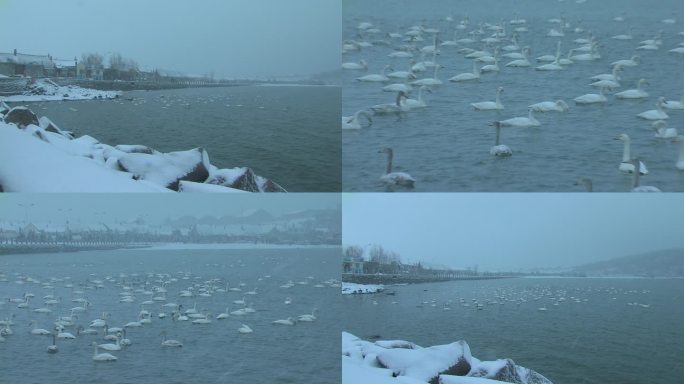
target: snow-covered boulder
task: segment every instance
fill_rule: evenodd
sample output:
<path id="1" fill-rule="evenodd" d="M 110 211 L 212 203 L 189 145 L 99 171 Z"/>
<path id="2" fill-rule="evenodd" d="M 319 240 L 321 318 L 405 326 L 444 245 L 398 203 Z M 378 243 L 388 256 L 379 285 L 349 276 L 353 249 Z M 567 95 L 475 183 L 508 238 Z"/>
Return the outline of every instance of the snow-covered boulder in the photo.
<path id="1" fill-rule="evenodd" d="M 524 384 L 551 384 L 553 383 L 542 375 L 530 369 L 516 365 L 512 359 L 499 359 L 495 361 L 483 361 L 473 367 L 468 376 L 473 377 L 480 377 L 509 383 Z"/>
<path id="2" fill-rule="evenodd" d="M 437 384 L 440 373 L 441 374 L 464 376 L 470 371 L 471 367 L 470 363 L 471 359 L 470 349 L 466 342 L 461 340 L 450 344 L 417 349 L 394 348 L 381 351 L 377 354 L 377 360 L 381 366 L 392 370 L 395 376 L 407 376 L 432 383 Z"/>
<path id="3" fill-rule="evenodd" d="M 11 109 L 5 114 L 4 119 L 5 123 L 12 123 L 16 125 L 20 128 L 23 128 L 27 126 L 32 124 L 37 126 L 39 125 L 39 121 L 36 115 L 32 111 L 25 107 L 15 107 Z"/>
<path id="4" fill-rule="evenodd" d="M 475 377 L 452 376 L 450 375 L 441 375 L 439 379 L 439 384 L 501 384 L 505 382 L 483 378 Z"/>
<path id="5" fill-rule="evenodd" d="M 199 182 L 205 182 L 209 175 L 208 167 L 209 163 L 207 152 L 202 148 L 196 148 L 191 150 L 158 154 L 134 153 L 126 153 L 118 159 L 118 166 L 125 171 L 133 174 L 136 179 L 146 180 L 178 192 L 179 181 L 184 180 Z"/>
<path id="6" fill-rule="evenodd" d="M 221 185 L 226 187 L 243 190 L 251 192 L 286 192 L 286 190 L 276 183 L 269 179 L 264 178 L 255 174 L 249 167 L 237 167 L 230 169 L 211 169 L 209 178 L 205 181 L 209 184 Z"/>
<path id="7" fill-rule="evenodd" d="M 70 132 L 61 130 L 58 126 L 47 117 L 44 116 L 39 118 L 39 126 L 48 132 L 52 132 L 60 135 L 70 140 L 74 138 L 73 134 Z"/>
<path id="8" fill-rule="evenodd" d="M 217 193 L 249 193 L 243 190 L 226 187 L 212 184 L 192 182 L 191 181 L 181 180 L 179 184 L 178 192 L 193 193 L 201 192 L 204 193 L 210 192 Z"/>
<path id="9" fill-rule="evenodd" d="M 0 115 L 4 115 L 5 114 L 11 109 L 4 101 L 0 100 Z"/>
<path id="10" fill-rule="evenodd" d="M 153 154 L 157 154 L 161 153 L 153 149 L 143 145 L 117 145 L 113 148 L 115 148 L 120 151 L 126 153 L 132 153 Z"/>
<path id="11" fill-rule="evenodd" d="M 374 343 L 383 348 L 390 349 L 394 348 L 415 349 L 421 348 L 421 347 L 411 342 L 403 340 L 379 340 Z"/>

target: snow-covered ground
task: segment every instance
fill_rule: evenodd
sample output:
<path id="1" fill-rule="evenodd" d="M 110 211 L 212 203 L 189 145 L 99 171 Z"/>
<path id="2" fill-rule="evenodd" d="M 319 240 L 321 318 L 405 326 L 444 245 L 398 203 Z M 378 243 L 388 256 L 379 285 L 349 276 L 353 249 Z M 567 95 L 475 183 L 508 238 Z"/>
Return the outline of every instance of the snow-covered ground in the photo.
<path id="1" fill-rule="evenodd" d="M 384 285 L 379 285 L 359 284 L 347 282 L 343 282 L 342 287 L 342 294 L 356 294 L 375 293 L 380 292 L 384 290 Z"/>
<path id="2" fill-rule="evenodd" d="M 449 344 L 423 348 L 413 343 L 402 340 L 390 340 L 371 342 L 363 340 L 347 332 L 342 332 L 342 384 L 427 384 L 483 384 L 506 383 L 531 384 L 552 384 L 552 382 L 537 372 L 517 365 L 510 359 L 499 359 L 495 361 L 482 361 L 472 356 L 468 344 L 462 340 Z"/>
<path id="3" fill-rule="evenodd" d="M 46 117 L 39 118 L 26 107 L 10 108 L 0 100 L 0 188 L 0 192 L 165 192 L 173 191 L 186 192 L 286 192 L 283 188 L 269 179 L 256 175 L 247 166 L 221 170 L 210 163 L 208 154 L 202 147 L 185 151 L 162 153 L 142 145 L 122 145 L 112 146 L 101 143 L 96 139 L 86 135 L 76 138 L 71 132 L 62 130 Z"/>
<path id="4" fill-rule="evenodd" d="M 103 91 L 84 88 L 76 86 L 61 86 L 48 79 L 35 79 L 21 95 L 17 95 L 0 97 L 0 101 L 11 102 L 26 102 L 49 101 L 74 100 L 107 99 L 111 99 L 119 97 L 121 93 L 117 91 Z"/>
<path id="5" fill-rule="evenodd" d="M 236 243 L 204 244 L 182 243 L 171 243 L 167 244 L 162 244 L 144 248 L 144 250 L 221 250 L 244 249 L 307 249 L 330 248 L 335 248 L 340 247 L 335 245 L 312 245 L 294 244 L 290 245 L 284 244 L 270 244 L 260 243 L 256 244 L 252 243 Z M 140 251 L 140 249 L 136 249 L 136 251 Z"/>

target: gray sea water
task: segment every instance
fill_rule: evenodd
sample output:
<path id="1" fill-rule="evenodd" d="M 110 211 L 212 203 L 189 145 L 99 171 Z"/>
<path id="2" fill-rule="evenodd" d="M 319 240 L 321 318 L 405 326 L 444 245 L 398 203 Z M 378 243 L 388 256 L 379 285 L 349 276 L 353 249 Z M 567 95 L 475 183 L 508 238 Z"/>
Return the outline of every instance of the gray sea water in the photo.
<path id="1" fill-rule="evenodd" d="M 684 279 L 620 279 L 520 278 L 516 279 L 481 281 L 465 281 L 385 287 L 397 294 L 347 295 L 341 321 L 346 330 L 362 338 L 403 339 L 425 346 L 450 343 L 462 339 L 467 341 L 474 356 L 482 360 L 510 358 L 518 364 L 540 372 L 556 384 L 655 383 L 678 383 L 684 370 L 680 356 L 684 355 L 684 329 L 681 325 L 684 314 Z M 476 309 L 478 303 L 484 305 L 481 310 Z"/>
<path id="2" fill-rule="evenodd" d="M 0 343 L 0 383 L 83 383 L 87 382 L 118 383 L 144 382 L 187 383 L 228 383 L 251 382 L 288 383 L 338 383 L 340 379 L 338 316 L 342 311 L 339 287 L 332 287 L 324 281 L 339 277 L 339 249 L 276 249 L 272 250 L 241 250 L 109 251 L 9 256 L 0 256 L 0 296 L 4 300 L 0 307 L 0 319 L 11 318 L 15 324 L 11 328 L 13 333 Z M 152 296 L 135 290 L 151 290 L 166 280 L 167 300 L 146 307 L 152 314 L 152 323 L 139 328 L 128 328 L 127 335 L 133 345 L 112 354 L 119 358 L 113 362 L 96 362 L 92 360 L 93 351 L 92 342 L 104 343 L 101 327 L 97 336 L 81 335 L 73 340 L 57 340 L 59 353 L 46 354 L 46 347 L 52 343 L 52 337 L 29 334 L 28 322 L 36 319 L 39 328 L 51 330 L 56 317 L 69 315 L 69 309 L 78 305 L 71 300 L 82 295 L 73 292 L 81 289 L 93 305 L 87 312 L 77 313 L 76 325 L 88 326 L 89 322 L 100 317 L 103 310 L 111 313 L 107 324 L 119 327 L 136 320 L 143 301 L 152 300 Z M 157 317 L 161 304 L 171 302 L 182 304 L 185 309 L 209 310 L 212 324 L 203 325 Z M 244 297 L 257 312 L 221 320 L 213 319 L 228 306 L 232 312 L 243 306 L 232 304 Z M 319 309 L 314 322 L 302 322 L 292 326 L 273 325 L 271 321 L 310 313 L 314 307 Z M 243 292 L 221 292 L 214 290 L 210 297 L 199 296 L 200 287 L 217 278 L 216 288 L 239 287 Z M 60 304 L 49 306 L 51 314 L 34 313 L 33 309 L 43 307 L 43 297 L 49 293 L 62 299 Z M 27 292 L 35 294 L 27 309 L 21 309 L 6 299 L 21 297 Z M 183 342 L 183 348 L 162 348 L 160 334 L 165 330 L 169 338 Z M 119 303 L 123 286 L 132 286 L 136 300 L 132 303 Z M 179 297 L 180 290 L 194 287 L 195 297 Z M 244 322 L 255 332 L 241 335 L 237 330 Z M 290 288 L 280 288 L 290 281 L 294 283 Z M 96 280 L 102 281 L 102 288 L 96 288 Z M 283 304 L 287 297 L 291 298 L 291 305 Z M 254 289 L 258 290 L 256 295 L 245 294 Z M 66 330 L 76 335 L 75 326 Z"/>
<path id="3" fill-rule="evenodd" d="M 531 58 L 556 53 L 556 41 L 562 41 L 561 58 L 565 57 L 577 38 L 588 38 L 590 32 L 598 39 L 601 60 L 576 63 L 561 71 L 545 72 L 535 71 L 536 61 L 531 59 L 532 68 L 503 67 L 510 59 L 502 58 L 499 74 L 484 73 L 478 82 L 453 83 L 446 80 L 457 74 L 472 71 L 472 61 L 457 53 L 458 47 L 441 47 L 436 62 L 444 66 L 437 75 L 445 83 L 424 96 L 429 107 L 393 116 L 376 116 L 371 126 L 355 131 L 343 130 L 343 185 L 345 191 L 385 191 L 379 177 L 385 172 L 385 156 L 377 152 L 384 147 L 393 147 L 395 171 L 409 172 L 416 180 L 415 191 L 584 191 L 583 187 L 573 185 L 580 178 L 592 178 L 595 191 L 630 191 L 632 178 L 618 171 L 623 149 L 622 142 L 613 140 L 619 133 L 627 133 L 632 138 L 632 156 L 639 156 L 651 173 L 641 179 L 641 184 L 657 186 L 664 191 L 684 191 L 684 173 L 674 168 L 680 144 L 655 138 L 649 122 L 636 118 L 637 114 L 654 108 L 658 97 L 663 96 L 668 100 L 679 100 L 684 90 L 684 55 L 666 52 L 684 41 L 684 4 L 676 0 L 652 2 L 636 0 L 616 1 L 562 1 L 434 0 L 427 2 L 403 0 L 365 1 L 347 0 L 343 9 L 343 39 L 373 42 L 374 46 L 342 54 L 342 62 L 368 61 L 368 71 L 343 71 L 343 117 L 377 104 L 394 102 L 396 94 L 381 91 L 380 83 L 362 83 L 354 79 L 365 74 L 381 73 L 386 64 L 398 71 L 408 70 L 409 59 L 389 58 L 388 54 L 404 43 L 397 39 L 388 44 L 387 32 L 405 33 L 411 25 L 439 29 L 441 41 L 452 40 L 455 26 L 465 16 L 469 16 L 470 26 L 456 38 L 471 37 L 465 34 L 486 22 L 494 24 L 517 17 L 526 19 L 529 32 L 520 33 L 520 46 L 531 46 Z M 576 106 L 572 100 L 578 96 L 599 91 L 590 85 L 589 76 L 611 72 L 610 63 L 634 55 L 641 54 L 641 65 L 623 70 L 621 85 L 615 92 L 634 88 L 637 80 L 643 77 L 650 82 L 648 99 L 638 101 L 618 100 L 609 94 L 605 105 Z M 571 106 L 567 113 L 536 113 L 542 127 L 502 129 L 501 142 L 514 150 L 511 158 L 497 158 L 488 153 L 495 140 L 495 131 L 490 125 L 493 121 L 527 115 L 528 104 L 563 99 Z M 505 88 L 502 98 L 503 111 L 474 111 L 470 103 L 494 100 L 498 86 Z M 546 20 L 562 17 L 572 26 L 562 38 L 545 37 L 554 25 Z M 653 38 L 659 31 L 663 31 L 663 44 L 658 51 L 637 51 L 638 42 Z M 669 111 L 669 125 L 684 133 L 684 111 Z M 382 33 L 377 34 L 356 33 L 359 22 L 372 22 Z M 621 41 L 610 38 L 615 35 L 631 32 L 634 40 Z M 416 43 L 418 49 L 432 44 L 432 34 L 424 33 L 425 41 Z M 677 19 L 675 25 L 660 22 L 667 18 Z M 432 77 L 432 71 L 428 70 L 417 77 Z M 624 22 L 614 22 L 613 18 L 623 15 Z M 579 26 L 585 31 L 576 34 L 573 29 Z M 481 49 L 483 44 L 475 43 L 470 48 Z M 446 16 L 453 16 L 454 22 L 445 21 Z M 512 26 L 507 26 L 507 36 L 511 35 Z M 409 97 L 417 98 L 417 88 Z M 480 38 L 493 34 L 487 30 Z M 414 60 L 422 61 L 417 53 Z"/>
<path id="4" fill-rule="evenodd" d="M 206 147 L 211 163 L 221 168 L 249 166 L 259 175 L 270 178 L 289 191 L 324 192 L 341 190 L 341 151 L 338 125 L 340 109 L 340 87 L 260 86 L 219 88 L 197 88 L 170 90 L 125 92 L 120 100 L 24 103 L 41 115 L 47 116 L 63 129 L 72 131 L 79 135 L 90 135 L 107 144 L 143 144 L 163 152 L 188 150 L 197 147 Z"/>

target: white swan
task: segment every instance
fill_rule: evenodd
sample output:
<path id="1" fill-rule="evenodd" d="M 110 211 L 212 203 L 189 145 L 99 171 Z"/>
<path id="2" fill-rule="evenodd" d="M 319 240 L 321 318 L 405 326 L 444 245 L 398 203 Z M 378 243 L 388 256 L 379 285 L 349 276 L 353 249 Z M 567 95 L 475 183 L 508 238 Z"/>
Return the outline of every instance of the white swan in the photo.
<path id="1" fill-rule="evenodd" d="M 622 66 L 618 64 L 617 64 L 615 65 L 614 65 L 611 73 L 609 74 L 604 74 L 596 75 L 591 77 L 590 80 L 609 80 L 616 81 L 620 80 L 619 74 L 622 70 Z"/>
<path id="2" fill-rule="evenodd" d="M 96 342 L 91 343 L 95 348 L 92 360 L 97 361 L 116 361 L 117 359 L 118 358 L 108 353 L 98 353 L 98 346 Z"/>
<path id="3" fill-rule="evenodd" d="M 407 93 L 411 91 L 413 88 L 411 85 L 403 83 L 395 83 L 383 87 L 381 91 L 388 92 L 398 92 L 402 91 Z"/>
<path id="4" fill-rule="evenodd" d="M 253 331 L 248 325 L 244 324 L 243 323 L 239 329 L 238 327 L 238 332 L 241 333 L 252 333 Z"/>
<path id="5" fill-rule="evenodd" d="M 500 70 L 499 65 L 498 67 L 499 60 L 500 59 L 496 58 L 493 64 L 491 64 L 485 65 L 480 68 L 480 73 L 499 72 Z"/>
<path id="6" fill-rule="evenodd" d="M 629 59 L 623 59 L 614 62 L 610 64 L 614 66 L 619 65 L 623 67 L 633 67 L 638 65 L 641 59 L 639 55 L 634 55 Z"/>
<path id="7" fill-rule="evenodd" d="M 631 160 L 631 141 L 628 135 L 623 133 L 615 137 L 614 140 L 618 140 L 623 141 L 623 153 L 622 160 L 619 166 L 619 170 L 624 173 L 633 173 L 635 168 Z M 639 168 L 642 175 L 648 174 L 648 170 L 645 164 L 642 161 Z"/>
<path id="8" fill-rule="evenodd" d="M 669 116 L 661 109 L 665 103 L 665 97 L 660 97 L 657 102 L 655 110 L 649 110 L 641 113 L 637 115 L 639 117 L 643 119 L 650 120 L 662 120 L 669 119 Z"/>
<path id="9" fill-rule="evenodd" d="M 245 303 L 245 299 L 243 295 L 243 298 L 240 300 L 235 300 L 233 303 L 237 305 L 244 305 Z"/>
<path id="10" fill-rule="evenodd" d="M 444 83 L 442 81 L 437 78 L 438 71 L 441 66 L 436 64 L 435 64 L 434 68 L 433 77 L 431 78 L 424 78 L 417 80 L 414 81 L 410 83 L 411 85 L 422 86 L 424 85 L 429 86 L 436 86 L 441 85 Z"/>
<path id="11" fill-rule="evenodd" d="M 350 62 L 342 63 L 342 67 L 343 69 L 352 70 L 365 70 L 368 68 L 367 64 L 364 60 L 360 60 L 359 63 Z"/>
<path id="12" fill-rule="evenodd" d="M 240 309 L 230 312 L 231 315 L 238 316 L 243 316 L 247 314 L 247 313 L 244 308 L 242 309 Z"/>
<path id="13" fill-rule="evenodd" d="M 160 334 L 162 337 L 161 347 L 181 347 L 183 346 L 181 342 L 177 340 L 170 339 L 166 339 L 166 331 L 162 331 Z"/>
<path id="14" fill-rule="evenodd" d="M 640 166 L 641 162 L 638 158 L 630 159 L 630 163 L 635 167 L 635 172 L 633 172 L 633 179 L 631 192 L 663 192 L 659 188 L 652 186 L 640 186 L 639 184 L 640 170 Z"/>
<path id="15" fill-rule="evenodd" d="M 422 85 L 419 89 L 418 94 L 418 99 L 414 99 L 408 98 L 404 101 L 405 105 L 410 109 L 421 108 L 425 108 L 427 105 L 423 99 L 422 98 L 422 94 L 423 90 L 427 90 L 426 91 L 431 93 L 432 92 L 426 85 Z"/>
<path id="16" fill-rule="evenodd" d="M 650 95 L 645 91 L 643 90 L 642 86 L 645 84 L 649 84 L 646 79 L 641 79 L 637 81 L 637 89 L 631 89 L 616 93 L 615 97 L 619 99 L 635 99 L 646 98 Z"/>
<path id="17" fill-rule="evenodd" d="M 368 111 L 364 110 L 359 110 L 352 116 L 342 116 L 342 129 L 360 129 L 363 127 L 359 119 L 360 116 L 364 116 L 368 120 L 368 124 L 371 125 L 372 123 L 372 119 L 371 115 Z"/>
<path id="18" fill-rule="evenodd" d="M 667 128 L 667 123 L 662 120 L 657 120 L 652 124 L 652 128 L 656 131 L 655 137 L 660 138 L 675 138 L 678 136 L 678 132 L 676 128 Z"/>
<path id="19" fill-rule="evenodd" d="M 673 142 L 678 142 L 680 145 L 679 152 L 679 156 L 677 161 L 675 165 L 676 168 L 681 171 L 684 171 L 684 136 L 680 135 L 677 136 L 677 137 L 673 139 Z"/>
<path id="20" fill-rule="evenodd" d="M 570 108 L 564 100 L 558 100 L 554 102 L 552 101 L 545 101 L 533 104 L 527 107 L 536 112 L 547 112 L 551 111 L 564 112 Z"/>
<path id="21" fill-rule="evenodd" d="M 356 79 L 357 81 L 366 82 L 385 82 L 390 80 L 386 75 L 387 70 L 391 68 L 389 67 L 391 66 L 387 65 L 383 68 L 382 74 L 371 74 L 360 77 Z"/>
<path id="22" fill-rule="evenodd" d="M 387 165 L 385 174 L 380 177 L 380 181 L 388 185 L 395 185 L 404 187 L 409 188 L 413 188 L 415 184 L 415 180 L 412 176 L 407 173 L 403 172 L 392 172 L 393 152 L 392 148 L 385 148 L 378 152 L 387 154 Z"/>
<path id="23" fill-rule="evenodd" d="M 273 321 L 272 324 L 277 325 L 295 325 L 297 321 L 294 318 L 290 317 L 286 318 L 288 319 L 282 319 Z"/>
<path id="24" fill-rule="evenodd" d="M 518 55 L 511 54 L 506 54 L 502 56 L 509 57 L 515 59 L 505 64 L 506 67 L 527 67 L 532 66 L 528 58 L 530 51 L 530 47 L 525 47 L 522 51 L 522 53 Z M 506 56 L 510 55 L 512 56 Z"/>
<path id="25" fill-rule="evenodd" d="M 56 345 L 56 335 L 53 334 L 53 344 L 47 347 L 47 353 L 49 353 L 53 354 L 58 352 L 58 348 Z"/>
<path id="26" fill-rule="evenodd" d="M 529 109 L 528 117 L 516 117 L 504 120 L 499 122 L 502 127 L 508 126 L 517 127 L 524 127 L 541 126 L 540 122 L 534 118 L 532 109 Z"/>
<path id="27" fill-rule="evenodd" d="M 555 60 L 553 62 L 546 64 L 538 66 L 534 69 L 541 71 L 553 71 L 562 70 L 566 69 L 559 64 L 559 56 L 557 56 Z"/>
<path id="28" fill-rule="evenodd" d="M 33 326 L 33 328 L 30 332 L 31 334 L 36 335 L 50 335 L 51 333 L 45 329 L 43 329 L 37 328 L 37 322 L 34 320 L 32 320 L 29 324 L 29 326 Z"/>
<path id="29" fill-rule="evenodd" d="M 311 322 L 316 320 L 317 319 L 315 315 L 318 310 L 316 309 L 318 308 L 314 308 L 311 314 L 307 314 L 301 315 L 297 318 L 297 321 L 304 322 Z"/>
<path id="30" fill-rule="evenodd" d="M 503 110 L 504 108 L 500 100 L 500 95 L 504 89 L 503 87 L 498 87 L 495 101 L 489 101 L 474 103 L 471 104 L 475 110 Z"/>
<path id="31" fill-rule="evenodd" d="M 606 87 L 600 87 L 600 94 L 587 94 L 577 97 L 573 100 L 578 104 L 588 104 L 603 103 L 607 101 L 607 99 L 604 94 Z"/>
<path id="32" fill-rule="evenodd" d="M 119 351 L 121 350 L 120 337 L 118 334 L 116 337 L 116 343 L 114 344 L 110 343 L 104 344 L 100 344 L 99 347 L 105 350 L 110 351 Z"/>
<path id="33" fill-rule="evenodd" d="M 221 313 L 215 318 L 219 320 L 228 318 L 230 316 L 229 313 L 229 309 L 227 306 L 226 309 L 224 313 Z"/>
<path id="34" fill-rule="evenodd" d="M 406 103 L 407 96 L 405 92 L 398 92 L 397 97 L 395 103 L 378 104 L 370 107 L 371 110 L 376 114 L 388 114 L 406 112 L 410 110 Z"/>
<path id="35" fill-rule="evenodd" d="M 493 123 L 496 129 L 496 136 L 495 145 L 490 148 L 490 154 L 496 156 L 501 157 L 505 157 L 512 156 L 512 150 L 508 146 L 500 144 L 500 134 L 501 126 L 500 122 L 497 121 Z"/>
<path id="36" fill-rule="evenodd" d="M 535 59 L 539 62 L 555 62 L 560 55 L 561 49 L 561 43 L 560 39 L 557 43 L 557 47 L 556 54 L 553 55 L 549 54 L 538 57 Z"/>
<path id="37" fill-rule="evenodd" d="M 679 101 L 673 100 L 669 100 L 664 102 L 664 107 L 668 109 L 684 109 L 684 94 L 683 92 L 682 96 Z"/>
<path id="38" fill-rule="evenodd" d="M 473 72 L 471 73 L 462 73 L 454 76 L 449 79 L 449 81 L 454 82 L 477 80 L 480 78 L 480 73 L 477 67 L 477 63 L 473 60 Z"/>

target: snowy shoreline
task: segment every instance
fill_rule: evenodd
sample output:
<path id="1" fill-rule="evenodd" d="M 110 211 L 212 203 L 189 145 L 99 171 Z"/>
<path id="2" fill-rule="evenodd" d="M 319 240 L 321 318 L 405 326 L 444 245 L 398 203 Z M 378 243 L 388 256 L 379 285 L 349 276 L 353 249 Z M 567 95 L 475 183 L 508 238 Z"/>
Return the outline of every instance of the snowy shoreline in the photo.
<path id="1" fill-rule="evenodd" d="M 209 154 L 202 147 L 184 151 L 163 153 L 143 145 L 107 145 L 88 135 L 76 137 L 70 132 L 61 129 L 46 117 L 38 117 L 32 110 L 22 106 L 11 108 L 0 100 L 0 192 L 223 192 L 287 192 L 279 185 L 270 179 L 257 175 L 248 167 L 237 167 L 229 169 L 220 169 L 209 162 Z"/>
<path id="2" fill-rule="evenodd" d="M 550 380 L 533 370 L 517 365 L 510 359 L 499 359 L 495 361 L 482 361 L 472 356 L 468 344 L 462 340 L 447 344 L 423 348 L 411 342 L 402 340 L 380 340 L 373 342 L 363 340 L 347 332 L 342 332 L 342 384 L 370 383 L 377 384 L 477 384 L 511 383 L 526 384 L 553 384 Z"/>
<path id="3" fill-rule="evenodd" d="M 154 251 L 161 250 L 238 250 L 261 249 L 306 249 L 329 248 L 339 248 L 339 246 L 330 244 L 311 245 L 309 244 L 288 244 L 260 243 L 256 244 L 252 243 L 213 243 L 209 244 L 193 243 L 169 243 L 165 244 L 153 245 L 147 247 L 135 249 L 136 250 L 150 250 Z"/>
<path id="4" fill-rule="evenodd" d="M 341 292 L 343 295 L 347 294 L 369 294 L 376 293 L 384 291 L 384 285 L 379 285 L 359 284 L 355 283 L 343 282 L 342 285 L 342 290 Z"/>
<path id="5" fill-rule="evenodd" d="M 121 96 L 121 92 L 117 91 L 106 91 L 84 88 L 77 86 L 61 86 L 48 79 L 39 79 L 32 82 L 22 94 L 9 96 L 0 96 L 0 100 L 8 103 L 29 102 L 83 100 L 115 99 Z"/>

